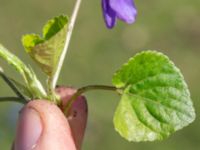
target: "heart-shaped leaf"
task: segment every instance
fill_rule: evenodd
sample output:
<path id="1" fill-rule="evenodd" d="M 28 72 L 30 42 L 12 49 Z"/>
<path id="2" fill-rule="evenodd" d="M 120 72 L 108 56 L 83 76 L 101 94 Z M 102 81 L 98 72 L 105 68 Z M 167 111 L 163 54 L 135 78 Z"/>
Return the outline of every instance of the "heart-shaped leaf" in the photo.
<path id="1" fill-rule="evenodd" d="M 60 56 L 64 47 L 65 42 L 66 34 L 68 19 L 66 16 L 61 15 L 61 16 L 53 18 L 52 20 L 49 20 L 43 29 L 43 38 L 38 35 L 34 34 L 30 34 L 23 36 L 22 41 L 23 45 L 32 58 L 38 63 L 42 70 L 43 71 L 51 78 L 54 74 L 57 67 Z"/>
<path id="2" fill-rule="evenodd" d="M 121 69 L 117 71 L 113 77 L 113 83 L 116 87 L 124 89 L 121 100 L 118 106 L 114 116 L 114 125 L 116 130 L 125 138 L 130 141 L 150 141 L 159 140 L 163 139 L 167 137 L 172 133 L 182 128 L 192 122 L 195 118 L 195 114 L 192 102 L 190 97 L 190 93 L 182 75 L 180 71 L 169 59 L 169 58 L 161 53 L 154 51 L 145 51 L 138 54 L 129 60 L 128 63 L 124 64 Z"/>

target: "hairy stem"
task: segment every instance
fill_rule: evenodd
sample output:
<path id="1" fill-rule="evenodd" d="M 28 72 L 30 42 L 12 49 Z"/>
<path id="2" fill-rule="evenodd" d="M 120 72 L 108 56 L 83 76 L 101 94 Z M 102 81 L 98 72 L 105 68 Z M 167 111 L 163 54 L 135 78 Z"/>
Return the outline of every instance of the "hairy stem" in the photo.
<path id="1" fill-rule="evenodd" d="M 75 23 L 77 16 L 80 6 L 82 0 L 76 0 L 76 3 L 71 17 L 68 27 L 66 35 L 65 45 L 60 58 L 58 63 L 57 70 L 56 70 L 52 80 L 52 83 L 51 88 L 54 89 L 55 89 L 59 75 L 61 71 L 61 69 L 63 65 L 65 57 L 66 56 L 70 41 L 72 33 Z"/>
<path id="2" fill-rule="evenodd" d="M 28 103 L 27 102 L 27 101 L 18 97 L 0 97 L 0 102 L 16 102 L 24 104 Z"/>
<path id="3" fill-rule="evenodd" d="M 78 89 L 76 93 L 70 98 L 64 110 L 64 114 L 68 115 L 68 113 L 69 109 L 75 100 L 82 94 L 88 91 L 95 90 L 104 90 L 111 91 L 120 92 L 118 91 L 122 89 L 119 89 L 113 86 L 101 85 L 87 85 L 89 86 L 85 86 L 83 87 Z"/>

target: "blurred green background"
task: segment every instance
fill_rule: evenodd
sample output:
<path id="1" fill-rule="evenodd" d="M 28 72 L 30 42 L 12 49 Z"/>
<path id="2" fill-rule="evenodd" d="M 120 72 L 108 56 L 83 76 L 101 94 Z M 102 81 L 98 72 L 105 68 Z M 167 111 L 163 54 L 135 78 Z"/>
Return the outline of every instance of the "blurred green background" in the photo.
<path id="1" fill-rule="evenodd" d="M 106 29 L 103 20 L 101 12 L 100 0 L 83 0 L 81 8 L 75 28 L 67 57 L 62 72 L 59 83 L 63 85 L 67 85 L 77 87 L 90 84 L 111 84 L 112 73 L 137 52 L 148 49 L 154 49 L 163 52 L 169 56 L 181 70 L 189 86 L 196 110 L 197 117 L 194 123 L 180 131 L 174 134 L 169 138 L 161 142 L 133 143 L 128 142 L 119 136 L 115 131 L 113 127 L 112 120 L 113 114 L 119 100 L 118 96 L 111 92 L 94 91 L 87 93 L 89 108 L 89 117 L 86 135 L 84 141 L 83 150 L 147 150 L 200 150 L 200 121 L 199 117 L 200 111 L 200 86 L 199 82 L 200 70 L 200 0 L 151 0 L 147 1 L 135 0 L 138 10 L 138 17 L 136 23 L 132 25 L 127 25 L 121 22 L 112 30 Z M 28 64 L 30 63 L 43 81 L 45 77 L 35 65 L 33 61 L 26 55 L 20 41 L 22 35 L 26 33 L 41 33 L 41 29 L 45 22 L 49 19 L 60 14 L 71 14 L 74 2 L 74 0 L 0 0 L 0 42 Z M 0 145 L 2 150 L 9 150 L 14 137 L 18 113 L 22 105 L 15 103 L 9 103 L 5 102 L 0 104 Z M 13 95 L 13 93 L 7 85 L 0 78 L 0 96 L 7 96 Z M 12 76 L 18 80 L 21 80 L 20 76 L 4 62 L 0 59 L 0 64 L 10 76 Z"/>

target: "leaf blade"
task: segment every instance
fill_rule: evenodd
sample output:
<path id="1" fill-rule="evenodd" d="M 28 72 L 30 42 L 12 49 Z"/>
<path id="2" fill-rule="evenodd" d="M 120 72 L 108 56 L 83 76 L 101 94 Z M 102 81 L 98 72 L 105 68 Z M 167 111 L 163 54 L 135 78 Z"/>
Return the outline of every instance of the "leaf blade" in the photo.
<path id="1" fill-rule="evenodd" d="M 41 68 L 43 72 L 45 72 L 51 79 L 54 74 L 57 67 L 60 56 L 64 47 L 66 35 L 68 19 L 66 16 L 61 15 L 50 20 L 46 24 L 43 29 L 43 37 L 38 36 L 40 35 L 30 34 L 24 35 L 22 38 L 22 43 L 26 50 L 33 59 Z"/>
<path id="2" fill-rule="evenodd" d="M 121 100 L 118 106 L 114 116 L 114 121 L 115 129 L 125 138 L 130 141 L 148 141 L 161 140 L 168 137 L 172 133 L 182 128 L 192 122 L 195 118 L 195 114 L 193 106 L 188 88 L 180 71 L 169 59 L 169 58 L 161 53 L 154 51 L 146 51 L 138 54 L 132 58 L 119 70 L 114 74 L 113 79 L 113 84 L 117 87 L 124 89 Z"/>

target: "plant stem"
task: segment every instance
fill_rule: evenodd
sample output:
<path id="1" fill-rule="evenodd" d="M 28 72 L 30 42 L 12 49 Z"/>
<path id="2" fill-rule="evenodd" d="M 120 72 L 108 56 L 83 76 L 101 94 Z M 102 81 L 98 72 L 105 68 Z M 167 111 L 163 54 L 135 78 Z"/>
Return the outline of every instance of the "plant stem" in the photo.
<path id="1" fill-rule="evenodd" d="M 15 86 L 9 78 L 4 74 L 2 69 L 0 69 L 0 75 L 2 78 L 14 92 L 19 98 L 20 99 L 23 101 L 26 101 L 27 103 L 26 99 L 21 93 Z"/>
<path id="2" fill-rule="evenodd" d="M 18 97 L 0 97 L 0 102 L 9 102 L 7 101 L 14 102 L 18 102 L 24 104 L 28 103 L 27 102 L 27 101 Z"/>
<path id="3" fill-rule="evenodd" d="M 76 99 L 82 94 L 88 91 L 95 90 L 103 90 L 114 91 L 118 92 L 118 90 L 121 90 L 113 86 L 101 85 L 87 85 L 89 86 L 85 86 L 83 87 L 78 89 L 76 93 L 73 95 L 72 96 L 69 100 L 64 110 L 64 114 L 68 115 L 68 111 L 71 106 Z"/>
<path id="4" fill-rule="evenodd" d="M 76 3 L 71 17 L 68 27 L 66 34 L 66 36 L 65 45 L 61 55 L 58 63 L 57 70 L 56 70 L 52 80 L 51 87 L 53 89 L 55 89 L 59 75 L 61 71 L 62 66 L 64 62 L 65 56 L 66 56 L 70 41 L 72 33 L 74 26 L 77 16 L 80 6 L 82 0 L 76 0 Z"/>

